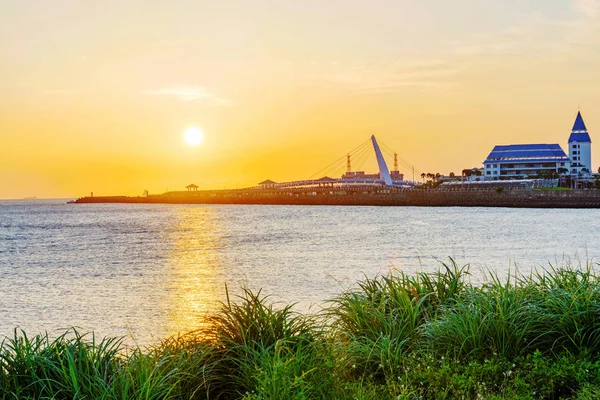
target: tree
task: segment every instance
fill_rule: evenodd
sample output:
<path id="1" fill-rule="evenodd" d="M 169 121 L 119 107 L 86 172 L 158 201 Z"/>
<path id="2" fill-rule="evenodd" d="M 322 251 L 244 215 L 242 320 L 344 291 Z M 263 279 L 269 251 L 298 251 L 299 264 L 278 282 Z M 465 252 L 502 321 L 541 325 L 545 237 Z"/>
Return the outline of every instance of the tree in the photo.
<path id="1" fill-rule="evenodd" d="M 471 169 L 463 169 L 462 171 L 462 175 L 467 176 L 465 177 L 469 177 L 473 174 L 473 170 Z"/>
<path id="2" fill-rule="evenodd" d="M 449 175 L 449 177 L 455 177 L 455 173 L 454 172 L 450 172 Z"/>
<path id="3" fill-rule="evenodd" d="M 552 172 L 549 170 L 541 170 L 537 172 L 537 177 L 541 178 L 548 179 L 552 177 Z"/>

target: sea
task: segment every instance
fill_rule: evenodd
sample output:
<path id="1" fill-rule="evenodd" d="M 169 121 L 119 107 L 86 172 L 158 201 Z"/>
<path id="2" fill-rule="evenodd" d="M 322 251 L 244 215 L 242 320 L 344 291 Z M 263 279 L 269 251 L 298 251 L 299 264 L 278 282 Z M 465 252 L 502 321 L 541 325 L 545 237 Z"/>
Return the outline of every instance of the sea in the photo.
<path id="1" fill-rule="evenodd" d="M 589 265 L 595 268 L 600 256 L 600 209 L 519 209 L 501 208 L 214 205 L 104 204 L 67 204 L 67 200 L 0 201 L 0 338 L 24 331 L 30 336 L 40 333 L 58 335 L 71 327 L 100 336 L 122 337 L 126 343 L 139 346 L 151 345 L 169 336 L 194 330 L 202 326 L 205 317 L 216 311 L 226 299 L 226 289 L 232 302 L 246 289 L 261 293 L 278 306 L 294 303 L 297 311 L 315 313 L 328 306 L 333 298 L 346 290 L 352 290 L 360 279 L 393 273 L 433 272 L 454 261 L 460 266 L 469 265 L 469 279 L 476 284 L 484 282 L 493 274 L 501 278 L 568 264 L 583 268 Z"/>

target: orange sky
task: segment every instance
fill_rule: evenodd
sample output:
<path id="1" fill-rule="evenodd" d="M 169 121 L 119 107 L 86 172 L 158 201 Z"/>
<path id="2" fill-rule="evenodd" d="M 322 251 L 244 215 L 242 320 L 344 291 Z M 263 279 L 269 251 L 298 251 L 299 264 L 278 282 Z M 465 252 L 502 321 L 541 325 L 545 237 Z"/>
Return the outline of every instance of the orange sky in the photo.
<path id="1" fill-rule="evenodd" d="M 247 187 L 267 178 L 280 181 L 308 178 L 373 135 L 421 171 L 446 173 L 480 165 L 494 145 L 516 143 L 559 143 L 564 149 L 579 105 L 591 136 L 593 169 L 600 163 L 600 67 L 600 0 L 423 1 L 395 0 L 352 1 L 346 0 L 217 1 L 48 0 L 0 1 L 0 198 L 41 197 L 80 197 L 92 191 L 97 195 L 157 193 L 180 189 L 192 182 L 204 188 Z M 183 142 L 183 130 L 193 124 L 205 131 L 204 143 L 194 149 Z M 374 156 L 363 168 L 375 171 Z"/>

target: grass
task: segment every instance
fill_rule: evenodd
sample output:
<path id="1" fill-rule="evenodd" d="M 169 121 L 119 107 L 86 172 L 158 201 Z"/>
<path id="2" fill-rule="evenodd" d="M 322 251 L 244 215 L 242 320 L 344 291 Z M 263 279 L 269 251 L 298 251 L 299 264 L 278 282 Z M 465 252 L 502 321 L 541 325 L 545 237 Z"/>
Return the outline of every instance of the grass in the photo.
<path id="1" fill-rule="evenodd" d="M 31 337 L 19 330 L 3 341 L 0 348 L 0 399 L 368 399 L 539 398 L 548 399 L 571 398 L 591 399 L 600 397 L 600 280 L 592 265 L 553 267 L 525 276 L 513 276 L 503 280 L 491 273 L 488 283 L 473 286 L 468 279 L 468 266 L 460 267 L 451 259 L 435 273 L 395 274 L 362 279 L 356 286 L 333 299 L 322 313 L 308 316 L 296 312 L 292 305 L 276 306 L 267 296 L 247 290 L 232 301 L 228 295 L 220 310 L 208 318 L 202 330 L 170 338 L 147 348 L 127 348 L 121 339 L 107 338 L 101 340 L 73 329 L 56 338 L 44 334 Z"/>

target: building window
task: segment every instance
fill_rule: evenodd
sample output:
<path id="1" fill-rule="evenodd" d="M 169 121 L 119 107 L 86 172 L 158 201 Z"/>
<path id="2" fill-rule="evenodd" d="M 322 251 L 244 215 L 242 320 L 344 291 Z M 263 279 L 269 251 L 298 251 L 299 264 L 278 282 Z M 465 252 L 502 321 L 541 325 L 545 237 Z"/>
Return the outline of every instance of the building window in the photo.
<path id="1" fill-rule="evenodd" d="M 563 162 L 559 165 L 564 166 L 566 164 Z"/>
<path id="2" fill-rule="evenodd" d="M 575 161 L 579 160 L 578 159 L 578 157 L 574 156 L 573 159 Z"/>
<path id="3" fill-rule="evenodd" d="M 486 175 L 490 175 L 491 174 L 489 170 L 488 172 L 487 170 Z"/>
<path id="4" fill-rule="evenodd" d="M 578 145 L 574 144 L 572 146 L 573 149 L 577 148 L 577 146 Z"/>

